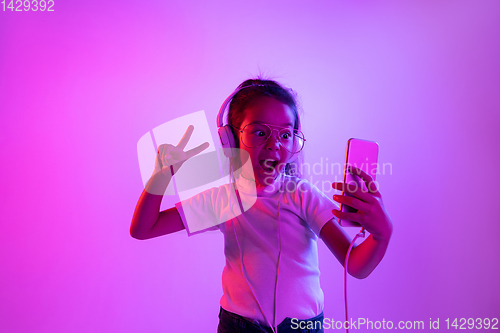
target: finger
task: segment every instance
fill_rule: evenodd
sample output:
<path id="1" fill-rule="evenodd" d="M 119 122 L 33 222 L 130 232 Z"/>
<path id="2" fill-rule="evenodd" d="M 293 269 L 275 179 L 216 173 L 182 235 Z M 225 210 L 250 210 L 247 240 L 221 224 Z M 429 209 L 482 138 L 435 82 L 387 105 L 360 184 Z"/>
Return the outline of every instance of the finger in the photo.
<path id="1" fill-rule="evenodd" d="M 179 148 L 183 151 L 188 142 L 194 130 L 194 126 L 193 125 L 189 125 L 184 135 L 177 145 L 177 148 Z"/>
<path id="2" fill-rule="evenodd" d="M 166 164 L 170 164 L 169 161 L 170 160 L 171 160 L 173 156 L 172 157 L 173 150 L 174 152 L 174 147 L 170 145 L 165 147 L 162 153 L 162 157 Z"/>
<path id="3" fill-rule="evenodd" d="M 164 152 L 164 154 L 162 156 L 162 160 L 163 166 L 169 166 L 171 163 L 171 161 L 170 161 L 172 157 L 170 154 Z"/>
<path id="4" fill-rule="evenodd" d="M 333 198 L 335 201 L 361 211 L 367 211 L 368 205 L 364 202 L 354 197 L 343 195 L 334 195 Z"/>
<path id="5" fill-rule="evenodd" d="M 378 189 L 377 188 L 376 183 L 371 176 L 361 169 L 358 168 L 354 166 L 349 166 L 349 171 L 350 169 L 351 174 L 355 175 L 359 177 L 365 182 L 366 186 L 370 193 L 377 195 L 379 195 Z"/>
<path id="6" fill-rule="evenodd" d="M 202 144 L 201 145 L 186 152 L 185 151 L 186 157 L 186 159 L 190 158 L 198 154 L 202 151 L 209 147 L 209 143 L 207 142 L 206 142 Z"/>
<path id="7" fill-rule="evenodd" d="M 170 164 L 169 162 L 172 158 L 172 149 L 175 147 L 169 144 L 160 144 L 162 145 L 158 146 L 157 160 L 159 168 L 162 168 Z"/>
<path id="8" fill-rule="evenodd" d="M 374 201 L 373 194 L 364 190 L 360 185 L 354 183 L 352 184 L 348 184 L 340 182 L 334 182 L 336 183 L 332 183 L 332 187 L 340 191 L 343 191 L 350 194 L 364 202 L 370 203 Z"/>
<path id="9" fill-rule="evenodd" d="M 174 147 L 173 145 L 169 144 L 160 144 L 162 145 L 158 146 L 158 155 L 162 156 L 171 152 Z"/>
<path id="10" fill-rule="evenodd" d="M 353 222 L 359 222 L 362 226 L 365 220 L 365 215 L 364 215 L 360 213 L 350 213 L 342 212 L 338 210 L 333 210 L 332 212 L 337 218 L 341 220 L 345 220 Z"/>

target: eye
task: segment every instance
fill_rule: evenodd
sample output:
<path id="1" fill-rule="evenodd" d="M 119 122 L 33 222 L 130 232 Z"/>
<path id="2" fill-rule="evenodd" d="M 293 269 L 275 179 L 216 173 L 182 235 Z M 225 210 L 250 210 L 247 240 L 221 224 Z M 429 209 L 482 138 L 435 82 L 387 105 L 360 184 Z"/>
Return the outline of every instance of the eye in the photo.
<path id="1" fill-rule="evenodd" d="M 254 135 L 259 136 L 266 136 L 266 133 L 264 131 L 260 130 L 255 130 L 253 133 Z"/>
<path id="2" fill-rule="evenodd" d="M 289 131 L 282 131 L 281 134 L 281 138 L 288 140 L 289 139 L 293 136 L 292 135 Z"/>

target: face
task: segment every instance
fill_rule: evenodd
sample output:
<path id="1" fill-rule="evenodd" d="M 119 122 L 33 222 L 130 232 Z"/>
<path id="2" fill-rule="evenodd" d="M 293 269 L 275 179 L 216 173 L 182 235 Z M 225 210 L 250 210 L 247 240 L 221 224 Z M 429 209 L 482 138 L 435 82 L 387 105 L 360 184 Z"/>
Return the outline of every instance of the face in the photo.
<path id="1" fill-rule="evenodd" d="M 258 123 L 264 123 L 269 125 L 273 129 L 278 129 L 278 131 L 273 131 L 269 139 L 264 143 L 258 147 L 250 148 L 241 143 L 242 133 L 238 137 L 240 149 L 247 151 L 250 157 L 253 170 L 243 167 L 243 176 L 250 179 L 254 176 L 258 186 L 265 186 L 273 184 L 275 179 L 284 168 L 289 159 L 293 155 L 284 148 L 279 140 L 279 129 L 283 127 L 294 128 L 295 117 L 291 108 L 287 105 L 278 101 L 271 97 L 260 97 L 248 106 L 244 111 L 245 117 L 240 127 L 242 130 L 247 124 Z"/>

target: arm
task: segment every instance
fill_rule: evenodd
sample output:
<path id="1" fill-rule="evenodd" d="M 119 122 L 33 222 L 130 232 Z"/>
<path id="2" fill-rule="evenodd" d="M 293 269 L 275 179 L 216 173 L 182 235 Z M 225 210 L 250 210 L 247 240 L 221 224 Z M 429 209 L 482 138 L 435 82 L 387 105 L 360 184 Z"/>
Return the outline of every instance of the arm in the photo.
<path id="1" fill-rule="evenodd" d="M 359 245 L 353 247 L 350 254 L 348 266 L 348 273 L 353 276 L 359 279 L 367 278 L 380 262 L 385 254 L 389 241 L 375 238 L 371 235 Z M 325 224 L 325 226 L 321 229 L 320 236 L 330 250 L 335 256 L 340 263 L 344 266 L 346 256 L 350 241 L 346 234 L 336 222 L 332 219 Z"/>
<path id="2" fill-rule="evenodd" d="M 163 193 L 171 180 L 171 174 L 159 172 L 152 176 L 145 189 L 142 193 L 136 207 L 130 228 L 130 233 L 133 238 L 143 240 L 179 231 L 185 228 L 182 222 L 180 215 L 175 207 L 159 212 L 161 202 L 163 195 L 153 193 Z"/>
<path id="3" fill-rule="evenodd" d="M 353 167 L 353 171 L 367 184 L 368 192 L 362 190 L 361 188 L 351 189 L 343 183 L 335 183 L 331 185 L 335 188 L 347 192 L 354 196 L 338 195 L 334 195 L 334 200 L 338 202 L 352 207 L 358 210 L 356 213 L 347 213 L 336 210 L 333 211 L 334 215 L 339 219 L 357 222 L 371 234 L 367 239 L 357 246 L 353 247 L 349 259 L 348 268 L 349 274 L 357 278 L 366 278 L 375 268 L 383 258 L 388 246 L 393 230 L 392 222 L 384 206 L 381 195 L 371 177 L 359 169 Z M 343 266 L 346 254 L 350 241 L 346 234 L 336 223 L 330 221 L 321 229 L 320 236 L 328 247 L 341 263 Z"/>
<path id="4" fill-rule="evenodd" d="M 370 275 L 372 271 L 376 268 L 383 258 L 387 249 L 390 240 L 379 240 L 370 235 L 369 237 L 351 251 L 348 268 L 349 268 L 350 274 L 360 279 L 365 278 Z"/>

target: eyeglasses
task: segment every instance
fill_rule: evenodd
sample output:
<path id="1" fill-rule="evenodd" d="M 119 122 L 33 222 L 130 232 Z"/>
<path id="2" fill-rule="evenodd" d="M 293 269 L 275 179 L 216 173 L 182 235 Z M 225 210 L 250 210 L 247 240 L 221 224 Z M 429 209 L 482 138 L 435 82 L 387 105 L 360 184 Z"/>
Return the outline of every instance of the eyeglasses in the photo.
<path id="1" fill-rule="evenodd" d="M 278 132 L 278 137 L 281 144 L 287 151 L 293 154 L 300 152 L 303 148 L 304 144 L 306 140 L 302 132 L 289 127 L 282 127 L 271 125 L 276 128 L 271 128 L 270 125 L 264 123 L 252 123 L 246 125 L 242 130 L 233 126 L 232 127 L 238 130 L 241 134 L 241 141 L 247 148 L 255 148 L 267 142 L 271 135 L 274 131 Z"/>

